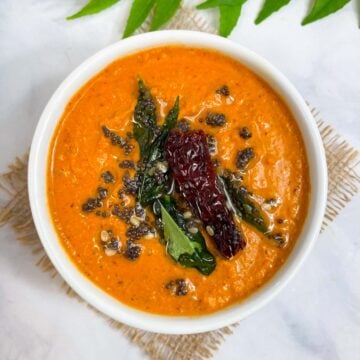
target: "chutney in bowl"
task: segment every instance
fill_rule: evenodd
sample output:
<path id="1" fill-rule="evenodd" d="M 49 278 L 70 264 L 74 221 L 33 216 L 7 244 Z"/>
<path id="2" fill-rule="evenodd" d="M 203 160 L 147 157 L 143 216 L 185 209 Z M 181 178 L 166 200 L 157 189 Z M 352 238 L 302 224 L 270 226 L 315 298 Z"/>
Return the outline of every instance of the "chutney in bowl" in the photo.
<path id="1" fill-rule="evenodd" d="M 255 55 L 226 40 L 210 35 L 188 32 L 172 31 L 134 37 L 104 50 L 80 67 L 55 97 L 62 101 L 51 115 L 52 124 L 46 136 L 47 157 L 43 157 L 42 172 L 47 216 L 57 250 L 67 262 L 66 269 L 77 275 L 62 275 L 85 299 L 118 320 L 149 330 L 179 333 L 204 331 L 234 322 L 276 292 L 299 264 L 319 229 L 326 191 L 326 169 L 319 135 L 305 104 L 283 77 Z M 40 161 L 35 156 L 32 149 L 32 162 Z M 52 251 L 45 246 L 53 262 Z M 178 40 L 169 40 L 172 33 Z"/>

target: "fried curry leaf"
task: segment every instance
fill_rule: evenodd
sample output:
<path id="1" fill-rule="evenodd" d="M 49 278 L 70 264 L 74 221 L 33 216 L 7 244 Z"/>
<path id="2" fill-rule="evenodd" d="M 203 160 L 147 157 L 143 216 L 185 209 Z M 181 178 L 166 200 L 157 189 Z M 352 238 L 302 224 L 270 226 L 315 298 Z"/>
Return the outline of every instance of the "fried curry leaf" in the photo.
<path id="1" fill-rule="evenodd" d="M 124 31 L 123 38 L 129 37 L 131 35 L 142 25 L 148 16 L 153 7 L 155 3 L 155 0 L 133 0 L 133 2 L 127 22 L 126 27 Z"/>
<path id="2" fill-rule="evenodd" d="M 90 0 L 81 10 L 74 14 L 66 18 L 68 20 L 76 19 L 81 17 L 98 13 L 112 6 L 118 2 L 120 1 L 118 0 Z"/>
<path id="3" fill-rule="evenodd" d="M 158 183 L 155 177 L 150 175 L 146 172 L 143 177 L 139 191 L 137 196 L 137 200 L 143 207 L 150 204 L 157 199 L 164 193 L 166 193 L 170 186 L 169 181 L 167 180 L 161 183 Z"/>
<path id="4" fill-rule="evenodd" d="M 260 12 L 255 21 L 256 24 L 259 24 L 275 12 L 282 8 L 284 6 L 288 4 L 292 0 L 265 0 L 265 2 Z"/>
<path id="5" fill-rule="evenodd" d="M 162 26 L 172 18 L 180 6 L 181 2 L 181 0 L 156 0 L 155 10 L 150 29 L 151 31 L 159 29 Z"/>
<path id="6" fill-rule="evenodd" d="M 208 0 L 203 3 L 197 6 L 197 9 L 206 9 L 218 7 L 220 12 L 220 21 L 219 34 L 225 37 L 229 36 L 232 31 L 236 25 L 241 14 L 241 10 L 243 5 L 247 0 Z"/>
<path id="7" fill-rule="evenodd" d="M 233 206 L 233 211 L 246 222 L 253 226 L 261 232 L 268 235 L 269 230 L 266 222 L 260 211 L 255 204 L 250 198 L 249 193 L 245 187 L 239 186 L 234 185 L 228 177 L 220 177 L 219 180 L 224 190 L 225 195 Z"/>
<path id="8" fill-rule="evenodd" d="M 142 160 L 147 159 L 149 155 L 150 149 L 155 137 L 157 125 L 156 120 L 156 107 L 155 102 L 149 90 L 145 85 L 142 79 L 138 79 L 138 96 L 137 103 L 135 107 L 133 127 L 134 136 L 138 143 L 140 148 L 140 155 Z"/>
<path id="9" fill-rule="evenodd" d="M 177 97 L 174 105 L 172 109 L 171 109 L 166 117 L 160 133 L 154 142 L 152 147 L 150 153 L 149 161 L 154 161 L 158 159 L 163 155 L 164 147 L 167 138 L 170 130 L 174 128 L 178 119 L 179 111 L 179 97 Z"/>
<path id="10" fill-rule="evenodd" d="M 137 196 L 139 202 L 144 206 L 151 203 L 169 190 L 170 186 L 171 186 L 169 177 L 165 174 L 162 175 L 163 178 L 160 183 L 159 180 L 155 178 L 154 174 L 150 174 L 149 170 L 151 167 L 155 167 L 157 162 L 163 160 L 164 146 L 170 130 L 176 125 L 179 113 L 179 99 L 178 96 L 173 107 L 169 112 L 165 119 L 163 126 L 162 125 L 160 133 L 154 140 L 149 150 L 148 156 L 145 160 L 146 168 L 142 176 L 142 181 Z"/>
<path id="11" fill-rule="evenodd" d="M 327 16 L 336 12 L 342 8 L 348 3 L 351 1 L 349 0 L 315 0 L 312 8 L 309 14 L 306 16 L 302 22 L 302 25 L 305 25 L 311 23 Z"/>
<path id="12" fill-rule="evenodd" d="M 174 199 L 169 196 L 166 196 L 159 201 L 161 208 L 161 215 L 164 228 L 164 237 L 167 244 L 167 251 L 174 260 L 186 267 L 193 267 L 205 275 L 210 275 L 216 267 L 216 262 L 214 257 L 208 250 L 204 239 L 201 233 L 192 234 L 187 231 L 186 222 Z"/>

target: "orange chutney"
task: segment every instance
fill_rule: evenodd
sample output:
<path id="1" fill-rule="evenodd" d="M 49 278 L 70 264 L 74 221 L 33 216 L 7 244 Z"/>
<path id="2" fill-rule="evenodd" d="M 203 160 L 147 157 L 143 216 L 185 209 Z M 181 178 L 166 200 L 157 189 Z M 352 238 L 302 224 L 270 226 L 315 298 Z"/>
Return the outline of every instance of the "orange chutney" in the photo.
<path id="1" fill-rule="evenodd" d="M 308 165 L 303 140 L 291 113 L 282 100 L 262 79 L 238 62 L 214 51 L 176 46 L 167 46 L 142 51 L 117 60 L 94 77 L 76 93 L 68 104 L 53 136 L 47 171 L 47 187 L 49 208 L 59 239 L 68 255 L 82 273 L 104 291 L 129 306 L 148 312 L 169 315 L 199 315 L 212 312 L 241 301 L 269 280 L 285 261 L 298 237 L 306 216 L 310 190 Z M 156 99 L 158 116 L 161 122 L 179 94 L 180 100 L 180 118 L 186 118 L 194 129 L 202 129 L 216 138 L 218 153 L 216 157 L 224 168 L 236 171 L 235 160 L 238 151 L 250 146 L 254 148 L 256 156 L 250 162 L 244 177 L 244 183 L 262 203 L 264 199 L 276 198 L 279 206 L 270 209 L 262 206 L 273 232 L 281 232 L 286 238 L 285 246 L 280 248 L 257 230 L 243 222 L 238 223 L 246 238 L 247 246 L 229 261 L 221 257 L 211 240 L 205 235 L 208 248 L 216 258 L 217 266 L 210 276 L 203 275 L 195 269 L 182 267 L 169 256 L 157 237 L 151 239 L 143 238 L 138 241 L 142 248 L 142 256 L 131 262 L 122 255 L 106 256 L 100 242 L 100 231 L 111 228 L 125 245 L 127 225 L 114 215 L 104 218 L 82 212 L 82 204 L 101 184 L 100 173 L 110 170 L 117 181 L 113 184 L 106 184 L 110 194 L 105 201 L 108 205 L 119 202 L 117 192 L 122 186 L 122 180 L 125 170 L 119 167 L 119 162 L 126 159 L 139 161 L 138 145 L 133 140 L 134 150 L 126 157 L 120 147 L 115 146 L 102 134 L 101 126 L 105 125 L 124 137 L 132 130 L 132 117 L 137 98 L 137 79 L 140 75 Z M 185 278 L 192 284 L 190 292 L 185 296 L 175 296 L 164 286 L 172 279 Z M 224 113 L 228 122 L 222 127 L 211 127 L 203 120 L 208 111 Z M 245 126 L 250 129 L 253 137 L 245 140 L 239 136 L 239 130 Z M 225 84 L 230 88 L 230 96 L 223 96 L 215 91 Z M 127 196 L 126 203 L 133 204 L 134 200 Z"/>

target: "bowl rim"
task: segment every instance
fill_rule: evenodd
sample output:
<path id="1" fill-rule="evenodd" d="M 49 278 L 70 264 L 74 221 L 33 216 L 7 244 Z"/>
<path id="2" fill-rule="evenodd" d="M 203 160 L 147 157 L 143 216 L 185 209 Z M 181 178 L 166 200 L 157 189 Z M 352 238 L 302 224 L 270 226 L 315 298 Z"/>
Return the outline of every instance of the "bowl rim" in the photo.
<path id="1" fill-rule="evenodd" d="M 209 331 L 233 324 L 253 313 L 265 305 L 279 293 L 296 273 L 309 253 L 319 233 L 325 211 L 327 191 L 327 171 L 325 153 L 319 130 L 307 105 L 296 89 L 284 75 L 266 60 L 252 51 L 230 40 L 214 35 L 200 32 L 184 30 L 164 30 L 134 36 L 120 41 L 104 48 L 86 60 L 67 76 L 49 100 L 38 122 L 31 146 L 28 171 L 28 188 L 31 210 L 36 228 L 45 250 L 58 272 L 77 294 L 94 307 L 110 317 L 125 324 L 148 331 L 171 334 L 188 334 Z M 56 126 L 69 99 L 87 82 L 109 64 L 121 57 L 147 49 L 164 45 L 194 47 L 214 50 L 233 58 L 246 66 L 267 82 L 279 95 L 287 105 L 294 117 L 302 134 L 308 159 L 311 187 L 311 192 L 307 217 L 299 238 L 286 261 L 273 277 L 246 299 L 239 303 L 213 313 L 196 316 L 170 316 L 147 313 L 128 306 L 112 297 L 86 278 L 68 256 L 58 238 L 48 208 L 46 193 L 46 171 L 51 141 Z"/>

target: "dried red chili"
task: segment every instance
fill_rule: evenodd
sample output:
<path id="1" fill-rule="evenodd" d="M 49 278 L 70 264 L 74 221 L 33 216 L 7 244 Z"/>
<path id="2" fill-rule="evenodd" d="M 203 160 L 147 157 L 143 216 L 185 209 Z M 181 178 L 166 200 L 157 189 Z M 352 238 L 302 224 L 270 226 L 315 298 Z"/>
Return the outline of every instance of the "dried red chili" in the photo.
<path id="1" fill-rule="evenodd" d="M 207 139 L 205 134 L 202 130 L 195 131 L 181 132 L 177 130 L 173 130 L 168 137 L 165 149 L 165 155 L 171 169 L 174 177 L 178 184 L 182 194 L 194 211 L 203 222 L 209 234 L 214 240 L 220 252 L 224 257 L 229 258 L 233 256 L 241 249 L 245 248 L 245 240 L 235 225 L 234 221 L 230 212 L 225 205 L 225 199 L 218 186 L 216 173 L 212 163 L 207 143 Z"/>

